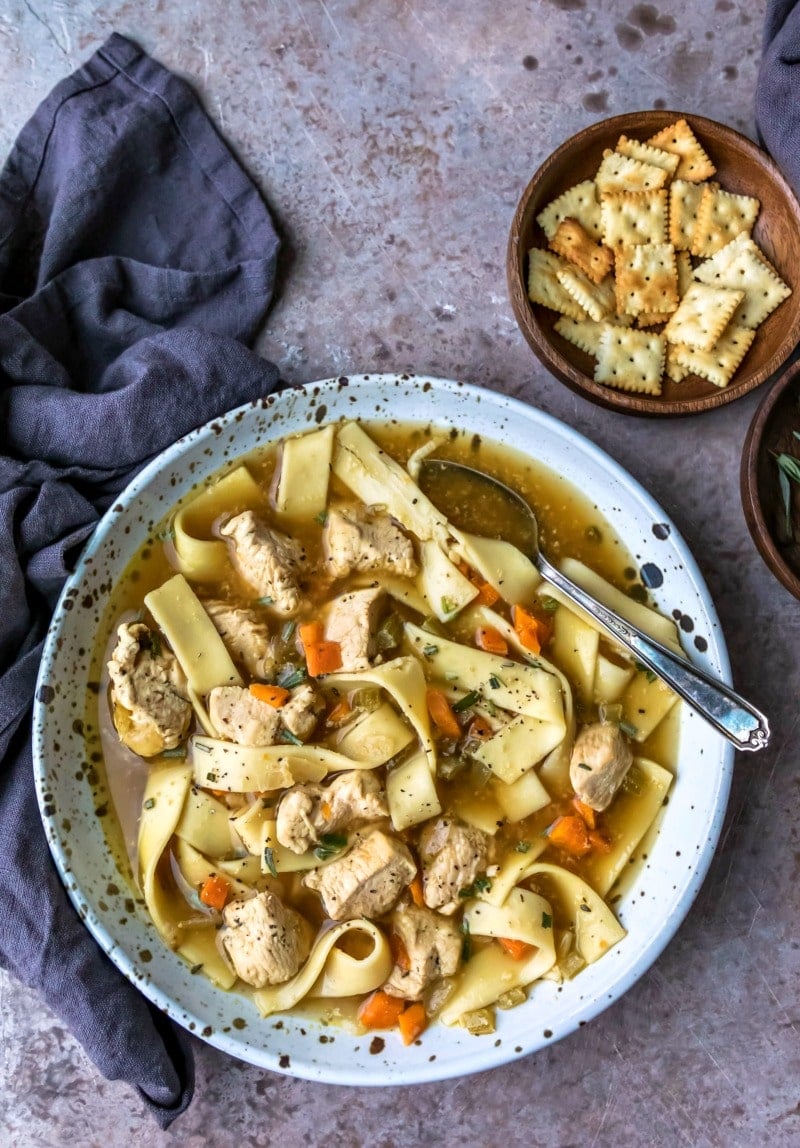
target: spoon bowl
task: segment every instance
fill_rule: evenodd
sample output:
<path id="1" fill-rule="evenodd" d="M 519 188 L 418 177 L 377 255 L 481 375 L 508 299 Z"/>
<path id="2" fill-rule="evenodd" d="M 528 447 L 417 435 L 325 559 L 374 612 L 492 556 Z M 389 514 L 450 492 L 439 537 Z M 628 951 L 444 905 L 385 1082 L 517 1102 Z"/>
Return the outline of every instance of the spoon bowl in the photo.
<path id="1" fill-rule="evenodd" d="M 503 532 L 504 539 L 514 544 L 534 563 L 542 577 L 602 626 L 606 632 L 640 662 L 657 675 L 737 748 L 752 751 L 765 748 L 769 742 L 770 730 L 767 718 L 747 701 L 728 687 L 650 637 L 631 622 L 601 603 L 552 565 L 542 553 L 538 543 L 538 524 L 533 510 L 522 497 L 499 480 L 463 464 L 441 459 L 425 459 L 420 466 L 419 484 L 423 490 L 456 527 L 487 535 L 487 524 L 498 518 L 514 524 Z M 494 513 L 500 508 L 513 511 L 511 517 Z"/>

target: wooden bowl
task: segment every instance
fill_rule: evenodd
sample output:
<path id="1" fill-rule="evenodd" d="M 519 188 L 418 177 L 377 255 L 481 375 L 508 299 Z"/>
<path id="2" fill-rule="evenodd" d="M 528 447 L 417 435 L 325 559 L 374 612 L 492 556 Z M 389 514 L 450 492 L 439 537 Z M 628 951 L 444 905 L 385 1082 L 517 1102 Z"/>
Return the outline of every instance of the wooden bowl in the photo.
<path id="1" fill-rule="evenodd" d="M 800 340 L 800 208 L 791 189 L 772 160 L 751 141 L 723 124 L 689 113 L 653 109 L 621 115 L 596 123 L 568 139 L 540 166 L 523 193 L 514 216 L 507 249 L 507 276 L 512 305 L 522 333 L 542 363 L 571 389 L 602 406 L 630 414 L 662 416 L 691 415 L 733 401 L 763 383 L 781 367 Z M 526 289 L 527 253 L 531 247 L 546 247 L 546 238 L 535 218 L 549 202 L 578 182 L 594 177 L 606 148 L 614 148 L 621 134 L 643 142 L 680 118 L 685 118 L 718 170 L 714 178 L 725 191 L 759 198 L 761 206 L 752 237 L 793 291 L 761 324 L 742 364 L 724 389 L 692 374 L 678 384 L 664 377 L 661 397 L 617 391 L 594 381 L 594 360 L 555 332 L 556 312 L 529 302 Z"/>
<path id="2" fill-rule="evenodd" d="M 780 488 L 775 454 L 786 452 L 800 458 L 800 440 L 794 437 L 794 431 L 800 432 L 800 361 L 791 364 L 770 390 L 758 408 L 746 436 L 741 463 L 740 484 L 742 503 L 746 521 L 756 546 L 769 569 L 796 598 L 800 599 L 800 486 L 790 482 L 792 524 L 796 542 L 786 538 L 784 504 Z"/>

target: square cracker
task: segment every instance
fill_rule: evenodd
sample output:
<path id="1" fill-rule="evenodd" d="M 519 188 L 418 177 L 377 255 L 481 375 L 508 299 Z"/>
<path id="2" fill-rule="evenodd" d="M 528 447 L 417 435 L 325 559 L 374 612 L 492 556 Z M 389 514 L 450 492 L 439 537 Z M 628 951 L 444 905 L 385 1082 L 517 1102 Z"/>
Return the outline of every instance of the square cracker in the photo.
<path id="1" fill-rule="evenodd" d="M 664 169 L 673 177 L 680 163 L 680 156 L 635 140 L 630 139 L 623 135 L 619 139 L 614 150 L 618 153 Z"/>
<path id="2" fill-rule="evenodd" d="M 573 264 L 595 283 L 601 282 L 613 267 L 613 254 L 608 248 L 594 241 L 588 233 L 577 220 L 568 218 L 560 221 L 553 238 L 549 243 L 549 248 Z"/>
<path id="3" fill-rule="evenodd" d="M 589 318 L 577 320 L 561 315 L 554 325 L 554 330 L 566 340 L 593 357 L 596 357 L 601 335 L 607 324 L 618 325 L 618 320 L 615 315 L 606 320 L 599 322 Z"/>
<path id="4" fill-rule="evenodd" d="M 575 267 L 569 266 L 557 271 L 557 279 L 561 285 L 590 317 L 598 322 L 616 311 L 616 299 L 615 286 L 612 280 L 597 284 Z"/>
<path id="5" fill-rule="evenodd" d="M 760 201 L 752 197 L 732 194 L 723 190 L 715 183 L 706 184 L 697 212 L 697 218 L 691 248 L 692 255 L 708 257 L 715 253 L 741 233 L 751 231 L 760 210 Z"/>
<path id="6" fill-rule="evenodd" d="M 714 255 L 699 265 L 694 272 L 694 277 L 702 283 L 744 291 L 744 298 L 732 315 L 730 321 L 734 325 L 755 329 L 792 291 L 764 259 L 757 245 L 747 233 L 742 233 Z"/>
<path id="7" fill-rule="evenodd" d="M 532 303 L 541 305 L 565 315 L 578 319 L 586 317 L 586 312 L 565 289 L 558 280 L 557 273 L 570 266 L 558 256 L 548 251 L 533 247 L 528 254 L 528 298 Z"/>
<path id="8" fill-rule="evenodd" d="M 601 239 L 600 211 L 596 186 L 593 180 L 586 180 L 573 186 L 545 206 L 537 216 L 537 222 L 549 240 L 553 239 L 559 224 L 562 220 L 569 218 L 577 220 L 591 237 L 596 240 Z"/>
<path id="9" fill-rule="evenodd" d="M 608 247 L 612 247 L 650 243 L 664 243 L 667 239 L 668 193 L 664 188 L 641 192 L 612 192 L 601 196 L 601 214 L 604 242 Z"/>
<path id="10" fill-rule="evenodd" d="M 674 345 L 667 342 L 664 372 L 669 379 L 676 383 L 680 383 L 690 372 L 687 368 L 683 366 L 677 361 L 676 356 L 678 348 Z"/>
<path id="11" fill-rule="evenodd" d="M 665 341 L 663 336 L 606 324 L 599 340 L 594 380 L 624 391 L 657 395 L 661 394 L 661 380 L 665 358 Z"/>
<path id="12" fill-rule="evenodd" d="M 661 188 L 667 183 L 670 174 L 665 169 L 606 149 L 595 177 L 595 182 L 599 193 L 604 194 L 617 191 L 643 191 Z"/>
<path id="13" fill-rule="evenodd" d="M 736 308 L 744 298 L 744 292 L 695 282 L 690 286 L 664 330 L 664 335 L 670 343 L 684 345 L 704 351 L 710 351 L 718 341 Z"/>
<path id="14" fill-rule="evenodd" d="M 677 250 L 691 250 L 698 210 L 706 185 L 683 180 L 675 179 L 670 186 L 669 238 Z"/>
<path id="15" fill-rule="evenodd" d="M 742 361 L 755 336 L 755 332 L 750 329 L 729 325 L 711 351 L 703 351 L 683 345 L 676 346 L 674 357 L 678 364 L 689 372 L 705 378 L 718 387 L 726 386 Z"/>
<path id="16" fill-rule="evenodd" d="M 678 306 L 677 269 L 674 249 L 671 244 L 641 244 L 617 248 L 615 254 L 617 309 L 619 313 L 637 315 L 643 313 L 669 313 Z"/>
<path id="17" fill-rule="evenodd" d="M 686 120 L 681 118 L 646 141 L 648 145 L 677 155 L 680 161 L 675 174 L 676 178 L 693 182 L 699 182 L 712 177 L 717 170 L 697 139 Z"/>

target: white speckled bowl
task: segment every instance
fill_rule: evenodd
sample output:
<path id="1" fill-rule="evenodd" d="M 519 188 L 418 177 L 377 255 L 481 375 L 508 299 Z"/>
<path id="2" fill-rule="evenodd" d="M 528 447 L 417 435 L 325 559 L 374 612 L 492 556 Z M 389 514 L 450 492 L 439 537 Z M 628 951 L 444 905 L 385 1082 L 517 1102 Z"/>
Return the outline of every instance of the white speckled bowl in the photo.
<path id="1" fill-rule="evenodd" d="M 406 1048 L 392 1032 L 379 1042 L 292 1017 L 262 1020 L 247 999 L 219 991 L 165 948 L 108 851 L 90 780 L 92 773 L 81 731 L 89 675 L 88 658 L 111 586 L 171 504 L 232 457 L 282 435 L 340 417 L 440 423 L 469 429 L 524 451 L 590 494 L 641 568 L 651 562 L 664 576 L 654 596 L 663 612 L 693 619 L 693 657 L 704 669 L 731 680 L 724 640 L 709 593 L 685 544 L 660 507 L 626 472 L 586 439 L 554 419 L 513 399 L 458 383 L 407 375 L 374 375 L 330 380 L 287 391 L 233 412 L 183 438 L 140 473 L 100 523 L 60 601 L 51 626 L 39 676 L 33 740 L 37 789 L 46 833 L 65 887 L 93 936 L 127 977 L 178 1023 L 223 1050 L 259 1066 L 325 1082 L 365 1085 L 430 1081 L 487 1069 L 538 1049 L 566 1035 L 610 1005 L 648 969 L 678 928 L 700 887 L 718 840 L 730 784 L 734 751 L 711 727 L 682 706 L 679 773 L 657 838 L 632 887 L 615 907 L 629 935 L 606 956 L 563 987 L 541 982 L 523 1007 L 498 1014 L 497 1034 L 484 1038 L 434 1024 L 419 1044 Z"/>

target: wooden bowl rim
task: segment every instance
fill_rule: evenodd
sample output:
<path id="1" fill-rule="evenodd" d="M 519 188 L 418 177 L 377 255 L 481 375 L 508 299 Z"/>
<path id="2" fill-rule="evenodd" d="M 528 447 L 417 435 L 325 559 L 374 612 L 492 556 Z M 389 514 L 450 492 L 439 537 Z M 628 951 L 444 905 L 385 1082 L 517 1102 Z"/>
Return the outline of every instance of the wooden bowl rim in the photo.
<path id="1" fill-rule="evenodd" d="M 740 493 L 744 515 L 749 531 L 758 551 L 770 571 L 796 599 L 800 599 L 800 577 L 784 559 L 767 524 L 759 494 L 758 469 L 766 431 L 775 408 L 796 379 L 800 376 L 800 360 L 792 363 L 778 379 L 759 405 L 748 429 L 743 448 L 740 471 Z"/>
<path id="2" fill-rule="evenodd" d="M 531 199 L 543 177 L 579 144 L 583 147 L 591 146 L 595 138 L 616 129 L 632 132 L 645 123 L 664 120 L 661 128 L 678 119 L 685 119 L 698 130 L 698 135 L 720 133 L 745 153 L 781 190 L 792 207 L 795 220 L 800 227 L 800 207 L 792 189 L 771 157 L 747 137 L 721 122 L 694 113 L 664 109 L 652 109 L 626 113 L 597 121 L 569 137 L 545 159 L 528 182 L 515 210 L 507 246 L 506 266 L 507 282 L 513 311 L 525 339 L 544 366 L 557 378 L 575 392 L 605 408 L 636 416 L 678 417 L 696 414 L 728 404 L 760 386 L 780 369 L 800 341 L 800 305 L 791 324 L 785 331 L 782 340 L 765 364 L 745 381 L 722 388 L 709 384 L 714 389 L 709 394 L 694 398 L 669 400 L 617 391 L 597 383 L 567 360 L 553 345 L 538 324 L 527 296 L 519 248 L 522 224 Z"/>

